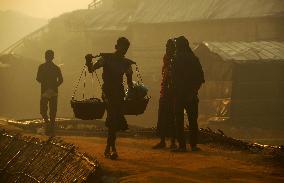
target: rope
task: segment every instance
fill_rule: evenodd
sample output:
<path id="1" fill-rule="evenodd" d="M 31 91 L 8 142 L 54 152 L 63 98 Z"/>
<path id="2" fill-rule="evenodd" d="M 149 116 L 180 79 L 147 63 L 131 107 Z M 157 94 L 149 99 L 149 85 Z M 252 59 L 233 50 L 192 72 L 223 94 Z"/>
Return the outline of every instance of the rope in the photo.
<path id="1" fill-rule="evenodd" d="M 106 99 L 104 91 L 101 83 L 97 74 L 96 69 L 94 72 L 100 87 L 102 92 L 102 99 L 106 102 L 107 102 Z"/>
<path id="2" fill-rule="evenodd" d="M 72 101 L 75 97 L 75 95 L 76 93 L 80 82 L 83 74 L 85 70 L 85 66 L 86 67 L 85 65 L 82 70 L 79 78 L 73 92 L 72 99 Z"/>
<path id="3" fill-rule="evenodd" d="M 84 77 L 83 90 L 83 99 L 85 99 L 85 92 L 86 84 L 87 70 L 85 65 L 82 70 L 79 78 L 77 82 L 73 92 L 72 99 L 73 101 L 75 98 L 75 96 L 77 92 L 79 85 L 83 75 L 86 77 Z M 91 83 L 93 91 L 94 91 L 94 76 L 92 72 L 91 74 Z M 102 85 L 100 81 L 96 72 L 95 70 L 94 72 L 100 87 L 103 93 L 102 86 Z M 93 99 L 94 97 L 94 92 L 93 94 Z"/>
<path id="4" fill-rule="evenodd" d="M 94 77 L 92 72 L 91 75 L 91 82 L 92 90 L 93 92 L 94 90 Z M 95 98 L 94 93 L 92 92 L 93 94 L 93 98 Z"/>
<path id="5" fill-rule="evenodd" d="M 135 62 L 136 70 L 137 78 L 141 80 L 137 82 L 140 83 L 138 82 L 142 82 L 140 84 L 144 85 L 142 78 L 142 76 L 140 72 L 137 64 Z M 148 95 L 147 93 L 147 98 L 152 98 Z"/>
<path id="6" fill-rule="evenodd" d="M 87 73 L 86 66 L 84 66 L 81 73 L 76 85 L 74 91 L 73 90 L 72 101 L 75 97 L 76 92 L 77 94 L 78 87 L 83 75 L 83 72 L 85 77 L 84 76 L 83 91 L 83 99 L 85 99 L 85 95 L 86 81 Z M 143 84 L 142 76 L 141 75 L 137 64 L 135 63 L 136 68 L 135 69 L 138 81 L 139 84 Z M 98 76 L 96 71 L 94 71 L 96 78 L 102 91 L 102 95 L 104 96 L 104 94 L 101 82 Z M 94 91 L 94 77 L 93 72 L 91 78 L 92 84 L 92 88 Z M 123 84 L 125 84 L 125 81 L 123 81 Z M 93 96 L 94 98 L 94 93 Z"/>
<path id="7" fill-rule="evenodd" d="M 96 71 L 94 71 L 95 74 L 98 82 L 100 86 L 101 90 L 102 89 L 102 85 L 100 81 Z M 92 72 L 92 74 L 93 74 L 93 73 Z"/>
<path id="8" fill-rule="evenodd" d="M 142 76 L 141 75 L 137 64 L 135 64 L 136 68 L 137 79 L 138 77 L 138 80 L 139 78 L 138 83 L 142 82 L 140 83 L 143 84 Z M 140 81 L 139 82 L 139 80 L 140 80 Z"/>
<path id="9" fill-rule="evenodd" d="M 84 76 L 85 75 L 83 86 L 83 101 L 85 98 L 85 94 L 86 82 L 87 72 L 85 67 L 84 72 L 85 70 L 84 74 L 85 72 Z"/>

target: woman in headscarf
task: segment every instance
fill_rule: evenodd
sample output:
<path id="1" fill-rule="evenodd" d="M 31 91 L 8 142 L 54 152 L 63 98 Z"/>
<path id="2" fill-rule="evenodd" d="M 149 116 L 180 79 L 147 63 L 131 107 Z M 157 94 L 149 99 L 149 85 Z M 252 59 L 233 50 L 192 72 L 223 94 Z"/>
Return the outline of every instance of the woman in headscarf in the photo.
<path id="1" fill-rule="evenodd" d="M 153 145 L 153 149 L 161 149 L 166 147 L 166 137 L 170 137 L 171 139 L 171 143 L 170 148 L 173 149 L 177 147 L 175 143 L 175 134 L 174 119 L 173 106 L 174 108 L 173 99 L 173 93 L 172 72 L 172 63 L 174 58 L 175 50 L 175 44 L 173 39 L 169 39 L 167 42 L 166 47 L 166 52 L 163 58 L 162 77 L 159 105 L 158 116 L 157 131 L 160 137 L 160 142 L 154 146 Z"/>

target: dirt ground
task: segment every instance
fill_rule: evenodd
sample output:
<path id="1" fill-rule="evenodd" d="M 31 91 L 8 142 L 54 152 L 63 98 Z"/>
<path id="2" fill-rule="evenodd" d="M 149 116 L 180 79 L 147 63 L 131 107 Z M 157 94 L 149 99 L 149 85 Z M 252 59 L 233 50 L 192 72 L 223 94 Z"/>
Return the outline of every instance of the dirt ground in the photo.
<path id="1" fill-rule="evenodd" d="M 64 136 L 63 139 L 68 142 L 78 145 L 80 150 L 91 154 L 97 156 L 107 176 L 103 178 L 107 182 L 144 182 L 155 183 L 202 182 L 261 182 L 265 183 L 274 182 L 284 182 L 284 169 L 280 167 L 275 166 L 270 162 L 264 159 L 259 155 L 238 151 L 231 151 L 207 145 L 200 145 L 202 151 L 198 152 L 176 153 L 171 153 L 169 149 L 161 150 L 152 150 L 151 148 L 157 141 L 157 139 L 144 139 L 122 138 L 118 139 L 118 145 L 119 159 L 114 161 L 104 158 L 103 153 L 105 145 L 105 138 Z"/>
<path id="2" fill-rule="evenodd" d="M 243 183 L 247 182 L 280 183 L 284 182 L 284 170 L 283 166 L 276 165 L 259 154 L 254 154 L 241 151 L 234 151 L 210 145 L 200 145 L 201 151 L 197 152 L 175 153 L 171 153 L 169 149 L 159 150 L 152 150 L 151 148 L 159 139 L 127 138 L 118 138 L 117 148 L 119 153 L 119 159 L 114 161 L 104 158 L 103 153 L 106 139 L 101 137 L 61 136 L 65 141 L 76 145 L 80 151 L 96 156 L 101 164 L 104 175 L 103 182 L 121 182 L 126 183 L 130 182 L 165 183 L 196 182 L 196 183 L 211 182 L 221 183 L 222 182 L 230 182 Z M 5 123 L 0 123 L 0 128 L 4 128 L 10 131 L 17 132 L 38 137 L 45 140 L 48 137 L 27 133 L 17 128 L 5 125 Z"/>

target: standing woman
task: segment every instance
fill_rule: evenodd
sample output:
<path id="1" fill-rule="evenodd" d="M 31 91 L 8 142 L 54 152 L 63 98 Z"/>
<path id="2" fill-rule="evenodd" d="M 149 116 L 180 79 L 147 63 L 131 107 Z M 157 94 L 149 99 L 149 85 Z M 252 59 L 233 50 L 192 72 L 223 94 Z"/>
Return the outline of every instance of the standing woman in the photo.
<path id="1" fill-rule="evenodd" d="M 175 50 L 175 44 L 173 39 L 169 39 L 167 42 L 166 47 L 166 53 L 163 58 L 162 77 L 162 78 L 159 103 L 158 116 L 157 131 L 160 137 L 160 142 L 154 146 L 153 145 L 153 149 L 161 149 L 166 147 L 166 137 L 170 137 L 171 139 L 171 143 L 170 148 L 173 149 L 177 147 L 175 143 L 175 137 L 174 116 L 174 112 L 173 114 L 174 108 L 173 92 L 172 73 L 172 62 L 174 58 Z"/>

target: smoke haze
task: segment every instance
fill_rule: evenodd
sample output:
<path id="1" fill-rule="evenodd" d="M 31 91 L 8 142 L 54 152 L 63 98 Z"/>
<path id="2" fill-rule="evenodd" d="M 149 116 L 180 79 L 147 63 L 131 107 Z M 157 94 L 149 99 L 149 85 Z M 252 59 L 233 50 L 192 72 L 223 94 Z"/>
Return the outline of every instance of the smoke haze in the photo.
<path id="1" fill-rule="evenodd" d="M 35 17 L 49 19 L 53 17 L 57 16 L 65 12 L 71 11 L 79 9 L 86 9 L 88 4 L 92 1 L 88 0 L 38 0 L 1 0 L 0 3 L 0 10 L 5 10 L 3 11 L 10 10 L 16 11 Z"/>

